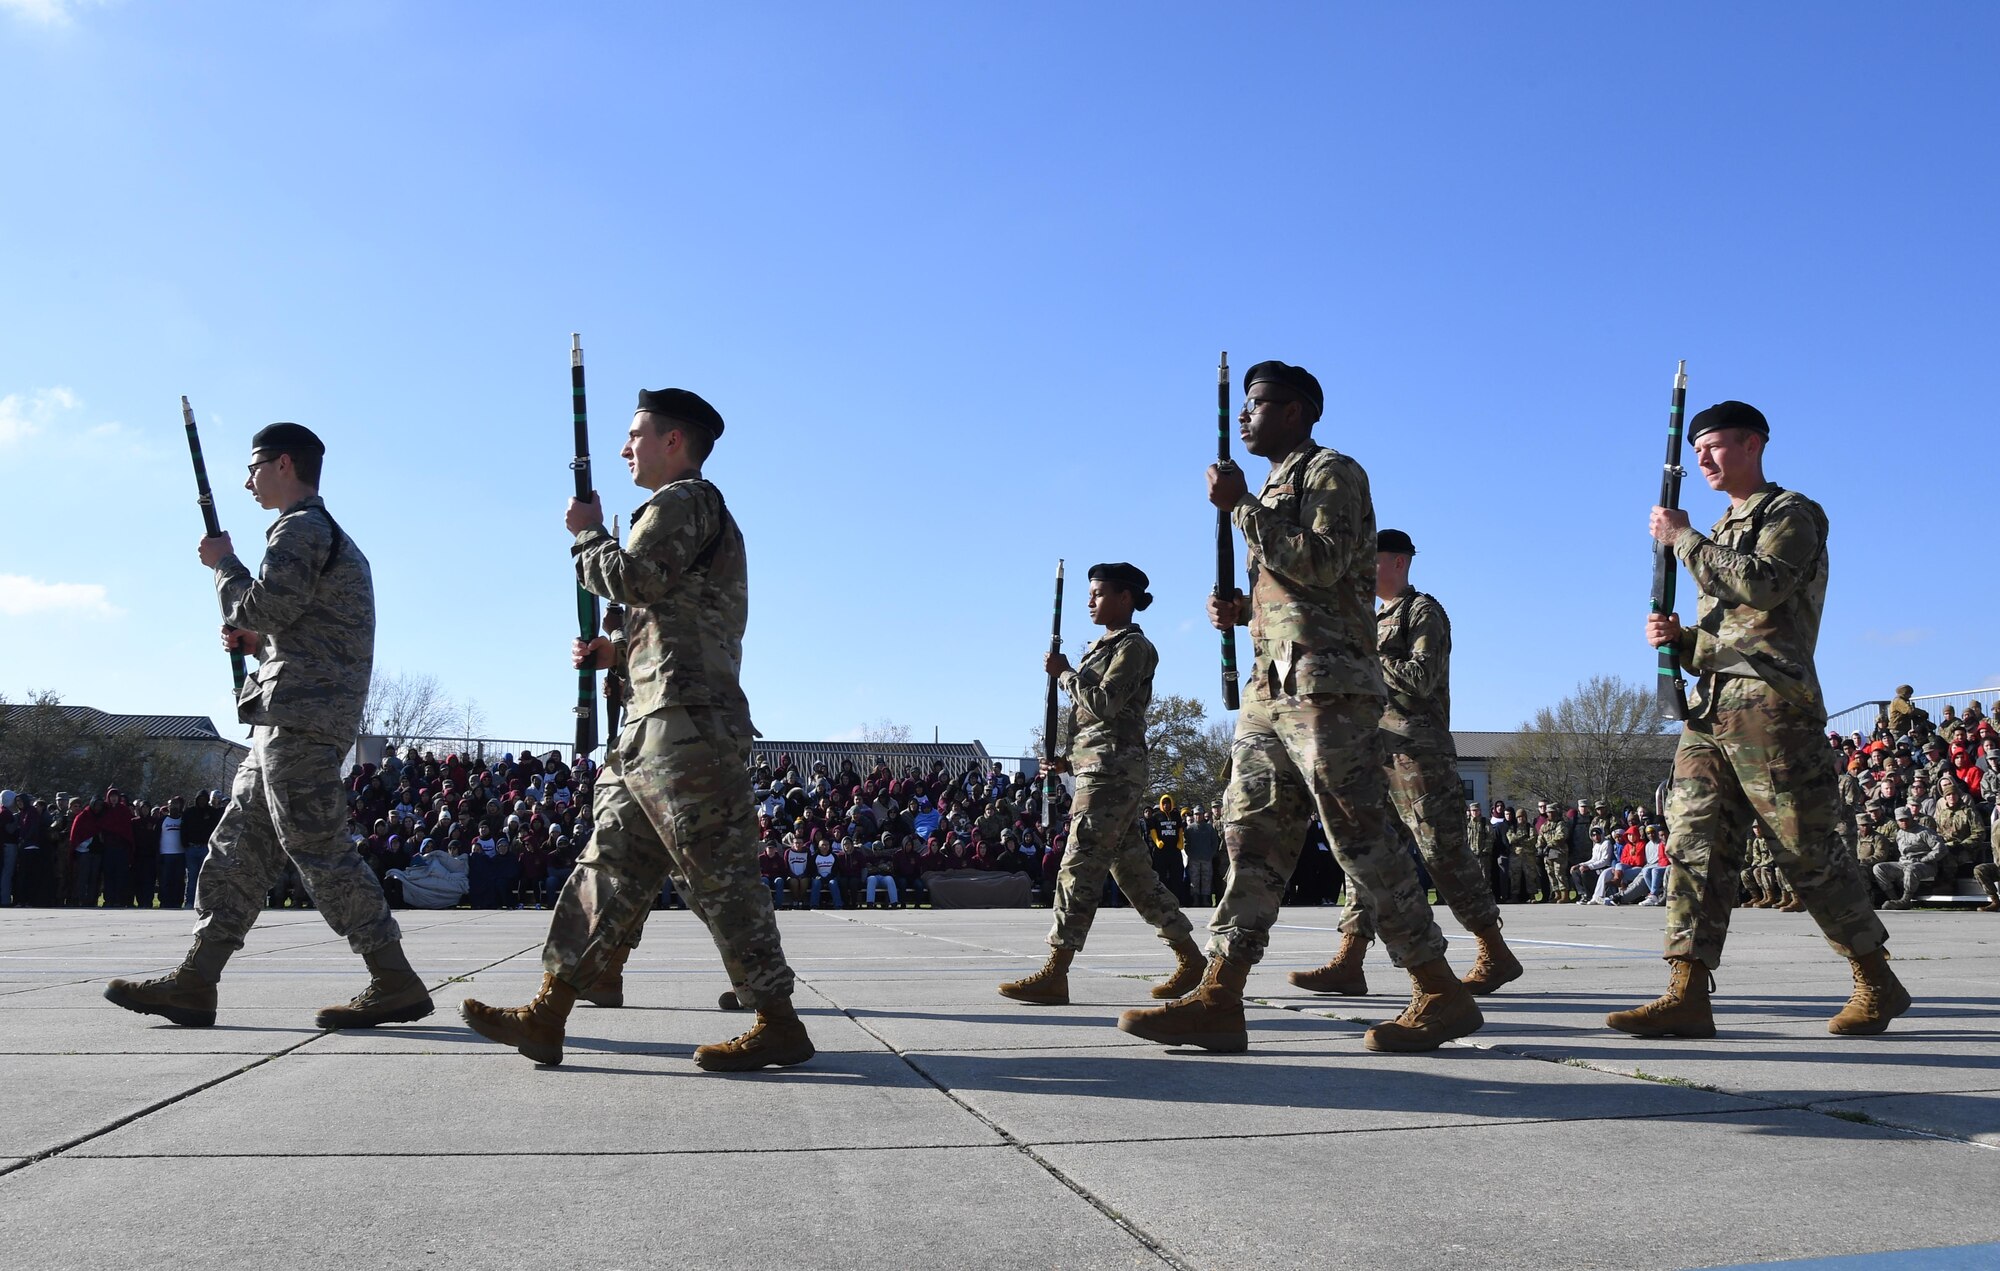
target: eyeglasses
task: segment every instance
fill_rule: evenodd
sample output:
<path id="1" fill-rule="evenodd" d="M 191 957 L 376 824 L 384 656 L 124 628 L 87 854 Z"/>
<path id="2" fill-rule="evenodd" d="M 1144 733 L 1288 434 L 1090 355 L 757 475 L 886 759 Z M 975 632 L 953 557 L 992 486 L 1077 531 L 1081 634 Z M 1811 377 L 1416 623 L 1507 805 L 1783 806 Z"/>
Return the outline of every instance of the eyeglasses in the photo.
<path id="1" fill-rule="evenodd" d="M 1280 405 L 1285 404 L 1293 399 L 1252 395 L 1245 398 L 1244 402 L 1241 408 L 1241 414 L 1253 414 L 1262 407 L 1268 405 Z"/>
<path id="2" fill-rule="evenodd" d="M 275 458 L 270 460 L 255 461 L 247 465 L 248 478 L 253 479 L 257 470 L 261 467 L 278 461 Z"/>

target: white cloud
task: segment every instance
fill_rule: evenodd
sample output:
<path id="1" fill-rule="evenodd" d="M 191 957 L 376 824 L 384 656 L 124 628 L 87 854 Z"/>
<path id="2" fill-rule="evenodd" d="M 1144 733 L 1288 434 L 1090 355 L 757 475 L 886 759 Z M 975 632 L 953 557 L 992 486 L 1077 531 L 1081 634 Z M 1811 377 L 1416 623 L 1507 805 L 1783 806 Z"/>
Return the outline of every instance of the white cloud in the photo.
<path id="1" fill-rule="evenodd" d="M 0 10 L 29 22 L 46 27 L 68 26 L 75 12 L 86 7 L 92 7 L 103 0 L 0 0 Z"/>
<path id="2" fill-rule="evenodd" d="M 86 425 L 72 417 L 83 409 L 83 400 L 63 385 L 0 396 L 0 451 L 42 437 L 40 444 L 53 443 L 67 458 L 100 460 L 143 458 L 151 453 L 141 433 L 115 420 Z"/>
<path id="3" fill-rule="evenodd" d="M 45 582 L 22 575 L 0 574 L 0 614 L 15 617 L 51 612 L 80 612 L 102 616 L 117 616 L 122 612 L 108 602 L 106 589 L 100 584 Z"/>

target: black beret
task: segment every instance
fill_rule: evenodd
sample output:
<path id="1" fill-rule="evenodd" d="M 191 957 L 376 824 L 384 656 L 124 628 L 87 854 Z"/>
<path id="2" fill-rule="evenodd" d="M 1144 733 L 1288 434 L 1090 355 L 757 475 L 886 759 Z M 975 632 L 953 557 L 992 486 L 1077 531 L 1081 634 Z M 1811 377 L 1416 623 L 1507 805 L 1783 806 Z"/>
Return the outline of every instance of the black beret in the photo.
<path id="1" fill-rule="evenodd" d="M 1105 581 L 1121 589 L 1137 593 L 1144 593 L 1149 585 L 1149 577 L 1135 566 L 1124 562 L 1094 564 L 1088 572 L 1088 579 Z"/>
<path id="2" fill-rule="evenodd" d="M 1396 529 L 1383 529 L 1378 531 L 1376 549 L 1378 553 L 1384 553 L 1414 555 L 1416 551 L 1411 539 L 1406 532 Z"/>
<path id="3" fill-rule="evenodd" d="M 690 391 L 677 388 L 658 390 L 640 390 L 636 410 L 653 413 L 699 428 L 713 438 L 719 438 L 724 432 L 724 422 L 721 416 L 705 399 Z"/>
<path id="4" fill-rule="evenodd" d="M 1245 373 L 1244 388 L 1246 394 L 1251 386 L 1260 382 L 1268 382 L 1280 385 L 1300 400 L 1310 405 L 1316 418 L 1324 409 L 1323 391 L 1317 379 L 1303 368 L 1289 365 L 1280 361 L 1265 361 L 1254 365 Z"/>
<path id="5" fill-rule="evenodd" d="M 1739 401 L 1730 400 L 1715 404 L 1697 413 L 1689 423 L 1686 439 L 1691 442 L 1706 432 L 1722 429 L 1744 429 L 1755 432 L 1768 439 L 1770 435 L 1769 425 L 1762 413 L 1754 407 Z"/>
<path id="6" fill-rule="evenodd" d="M 324 456 L 326 446 L 308 427 L 292 422 L 275 422 L 258 431 L 252 438 L 252 450 L 282 453 L 307 453 Z"/>

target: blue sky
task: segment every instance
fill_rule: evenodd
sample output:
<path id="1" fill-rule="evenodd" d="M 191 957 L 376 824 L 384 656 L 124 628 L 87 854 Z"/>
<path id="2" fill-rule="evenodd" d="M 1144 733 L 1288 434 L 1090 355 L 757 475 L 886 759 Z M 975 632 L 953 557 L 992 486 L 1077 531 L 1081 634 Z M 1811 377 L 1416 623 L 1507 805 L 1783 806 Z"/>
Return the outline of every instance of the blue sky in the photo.
<path id="1" fill-rule="evenodd" d="M 760 728 L 773 738 L 836 738 L 878 718 L 1018 752 L 1038 718 L 1053 562 L 1131 559 L 1153 575 L 1160 690 L 1218 701 L 1215 642 L 1200 613 L 1212 572 L 1212 514 L 1203 499 L 1217 353 L 1306 364 L 1328 390 L 1321 437 L 1367 465 L 1381 523 L 1408 529 L 1420 548 L 1415 578 L 1454 618 L 1456 725 L 1507 729 L 1593 673 L 1647 680 L 1648 539 L 1673 361 L 1689 359 L 1691 406 L 1741 397 L 1773 420 L 1772 477 L 1825 503 L 1835 530 L 1820 673 L 1835 709 L 1908 681 L 1929 692 L 2000 682 L 1990 524 L 1999 474 L 1988 416 L 1995 330 L 1996 10 L 1984 5 L 1336 5 L 895 5 L 157 4 L 0 0 L 0 472 L 0 693 L 53 687 L 78 704 L 232 718 L 177 411 L 182 392 L 198 410 L 227 528 L 253 550 L 268 518 L 231 484 L 255 427 L 295 418 L 329 439 L 326 499 L 375 564 L 381 669 L 433 673 L 507 737 L 566 737 L 572 604 L 561 513 L 569 482 L 568 333 L 584 333 L 600 484 L 609 509 L 637 506 L 614 454 L 637 388 L 681 384 L 709 396 L 730 424 L 709 468 L 747 532 L 754 582 L 744 678 Z M 1723 503 L 1695 481 L 1687 505 L 1705 526 Z M 1088 633 L 1073 590 L 1070 649 Z"/>

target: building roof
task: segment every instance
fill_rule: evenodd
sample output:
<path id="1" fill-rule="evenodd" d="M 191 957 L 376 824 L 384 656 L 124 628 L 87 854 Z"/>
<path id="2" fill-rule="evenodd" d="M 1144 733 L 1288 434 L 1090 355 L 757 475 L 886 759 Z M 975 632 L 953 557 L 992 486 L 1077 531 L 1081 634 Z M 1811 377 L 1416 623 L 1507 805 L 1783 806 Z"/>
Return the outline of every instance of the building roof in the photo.
<path id="1" fill-rule="evenodd" d="M 1452 734 L 1458 758 L 1462 760 L 1492 760 L 1505 744 L 1521 735 L 1520 729 L 1506 731 L 1462 731 L 1454 730 Z M 1661 757 L 1670 756 L 1678 745 L 1679 733 L 1660 733 L 1657 739 Z"/>
<path id="2" fill-rule="evenodd" d="M 11 704 L 0 708 L 10 719 L 23 717 L 25 713 L 40 710 L 58 711 L 66 722 L 101 735 L 121 736 L 132 735 L 161 740 L 224 740 L 208 717 L 179 715 L 112 714 L 88 707 L 59 705 L 51 707 L 41 707 L 28 704 Z"/>
<path id="3" fill-rule="evenodd" d="M 967 763 L 976 763 L 983 769 L 990 767 L 991 757 L 980 742 L 960 743 L 895 743 L 873 742 L 783 741 L 759 739 L 753 745 L 754 758 L 775 764 L 780 756 L 789 756 L 801 772 L 809 772 L 814 762 L 825 762 L 831 771 L 837 771 L 842 760 L 852 760 L 857 769 L 865 771 L 879 758 L 898 774 L 905 765 L 914 764 L 927 770 L 934 760 L 944 760 L 948 772 L 961 773 Z"/>

